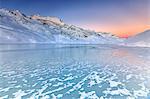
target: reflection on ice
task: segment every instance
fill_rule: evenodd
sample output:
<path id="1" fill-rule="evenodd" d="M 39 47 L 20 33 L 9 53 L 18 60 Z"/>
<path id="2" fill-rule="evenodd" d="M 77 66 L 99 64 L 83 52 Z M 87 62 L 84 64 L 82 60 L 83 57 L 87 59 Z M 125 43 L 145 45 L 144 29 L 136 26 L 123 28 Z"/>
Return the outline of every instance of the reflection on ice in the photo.
<path id="1" fill-rule="evenodd" d="M 137 99 L 135 98 L 144 99 L 150 97 L 150 57 L 149 59 L 150 52 L 150 48 L 126 48 L 114 46 L 90 45 L 85 45 L 75 46 L 67 45 L 63 46 L 41 45 L 27 46 L 20 47 L 16 45 L 9 45 L 9 47 L 0 47 L 0 64 L 0 98 L 4 99 L 7 98 L 24 98 L 22 99 L 31 98 L 37 99 L 40 98 L 47 99 L 51 98 L 55 99 L 60 98 L 67 99 L 78 98 L 85 99 L 83 98 L 96 99 L 103 99 L 107 98 L 118 99 Z"/>

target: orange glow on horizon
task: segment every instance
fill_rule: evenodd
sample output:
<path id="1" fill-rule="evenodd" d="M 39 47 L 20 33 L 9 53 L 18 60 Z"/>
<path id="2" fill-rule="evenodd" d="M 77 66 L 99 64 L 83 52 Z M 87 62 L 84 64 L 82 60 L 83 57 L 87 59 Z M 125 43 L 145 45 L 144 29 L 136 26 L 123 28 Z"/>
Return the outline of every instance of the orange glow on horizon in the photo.
<path id="1" fill-rule="evenodd" d="M 144 25 L 146 26 L 136 26 L 133 25 L 129 26 L 124 26 L 122 27 L 118 26 L 118 28 L 115 28 L 111 27 L 113 28 L 104 29 L 107 33 L 107 31 L 119 37 L 124 38 L 128 38 L 128 37 L 136 35 L 145 31 L 146 30 L 150 29 L 150 26 L 146 25 L 148 26 Z M 97 30 L 95 31 L 99 31 L 101 30 Z"/>
<path id="2" fill-rule="evenodd" d="M 150 23 L 149 14 L 147 12 L 143 13 L 145 12 L 141 9 L 138 11 L 142 12 L 136 15 L 132 14 L 125 16 L 121 17 L 121 19 L 115 19 L 115 18 L 112 20 L 101 23 L 100 21 L 95 22 L 91 21 L 90 23 L 83 23 L 82 26 L 80 25 L 82 27 L 86 29 L 95 30 L 93 31 L 100 32 L 109 32 L 119 37 L 127 38 L 128 37 L 133 36 L 137 34 L 145 31 L 146 30 L 150 29 Z"/>
<path id="3" fill-rule="evenodd" d="M 138 24 L 134 23 L 136 24 L 124 25 L 119 25 L 121 26 L 116 25 L 118 26 L 112 25 L 108 26 L 98 25 L 90 25 L 92 24 L 85 26 L 81 26 L 84 28 L 96 31 L 97 32 L 109 32 L 119 37 L 123 38 L 127 38 L 131 36 L 133 36 L 137 34 L 145 31 L 146 30 L 150 29 L 150 25 L 142 24 Z"/>

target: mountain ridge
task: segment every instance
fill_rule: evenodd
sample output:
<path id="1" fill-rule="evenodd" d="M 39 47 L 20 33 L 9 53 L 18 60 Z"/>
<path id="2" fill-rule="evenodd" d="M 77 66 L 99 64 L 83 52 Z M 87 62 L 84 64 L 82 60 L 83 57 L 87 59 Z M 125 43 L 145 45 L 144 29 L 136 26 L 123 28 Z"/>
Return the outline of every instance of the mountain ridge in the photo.
<path id="1" fill-rule="evenodd" d="M 150 29 L 133 37 L 130 37 L 126 39 L 122 39 L 110 33 L 106 32 L 97 32 L 89 30 L 88 30 L 72 25 L 65 24 L 62 20 L 56 17 L 44 16 L 36 15 L 28 16 L 22 13 L 18 10 L 9 10 L 2 8 L 0 10 L 0 41 L 1 45 L 3 43 L 49 43 L 72 44 L 116 44 L 128 46 L 150 46 L 150 41 L 148 37 L 150 36 Z M 144 38 L 147 37 L 147 39 Z"/>
<path id="2" fill-rule="evenodd" d="M 77 27 L 73 25 L 68 25 L 64 23 L 61 19 L 54 17 L 45 17 L 37 15 L 29 16 L 27 16 L 19 11 L 20 10 L 15 10 L 11 11 L 6 9 L 0 9 L 0 27 L 1 33 L 0 38 L 0 43 L 24 43 L 66 43 L 93 44 L 112 44 L 117 43 L 121 41 L 118 37 L 112 36 L 109 33 L 107 34 L 101 32 L 97 33 L 98 32 L 83 29 L 79 27 Z"/>

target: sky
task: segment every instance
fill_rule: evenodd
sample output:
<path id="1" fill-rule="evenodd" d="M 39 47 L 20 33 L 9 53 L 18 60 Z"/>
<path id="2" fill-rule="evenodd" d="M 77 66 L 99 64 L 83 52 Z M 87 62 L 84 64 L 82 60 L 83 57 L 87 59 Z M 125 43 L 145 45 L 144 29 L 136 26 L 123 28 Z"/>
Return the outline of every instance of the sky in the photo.
<path id="1" fill-rule="evenodd" d="M 75 25 L 81 27 L 85 29 L 93 30 L 97 32 L 110 32 L 116 35 L 121 37 L 125 37 L 132 36 L 138 33 L 142 32 L 147 29 L 150 29 L 150 0 L 0 0 L 0 8 L 6 8 L 15 10 L 19 10 L 24 13 L 28 15 L 38 14 L 42 16 L 55 16 L 61 18 L 65 23 Z"/>

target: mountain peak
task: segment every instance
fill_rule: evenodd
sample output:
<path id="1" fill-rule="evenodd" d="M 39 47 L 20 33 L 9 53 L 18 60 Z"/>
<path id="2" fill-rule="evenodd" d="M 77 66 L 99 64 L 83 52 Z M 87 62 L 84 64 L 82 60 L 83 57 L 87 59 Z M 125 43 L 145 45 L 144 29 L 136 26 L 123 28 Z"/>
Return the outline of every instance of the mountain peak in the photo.
<path id="1" fill-rule="evenodd" d="M 59 25 L 64 25 L 64 22 L 60 19 L 56 17 L 52 17 L 48 16 L 49 17 L 45 17 L 38 15 L 35 15 L 31 16 L 31 19 L 38 20 L 45 24 L 53 24 L 51 23 Z"/>

